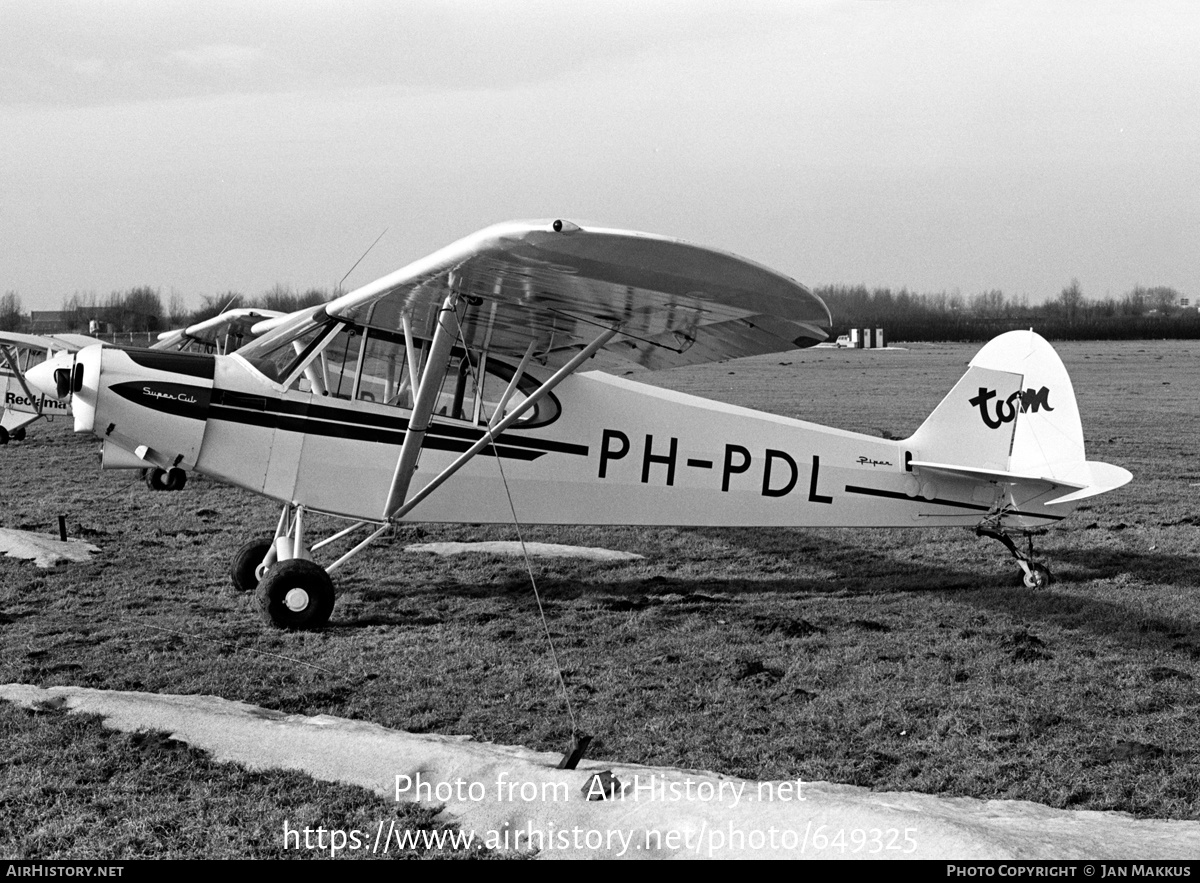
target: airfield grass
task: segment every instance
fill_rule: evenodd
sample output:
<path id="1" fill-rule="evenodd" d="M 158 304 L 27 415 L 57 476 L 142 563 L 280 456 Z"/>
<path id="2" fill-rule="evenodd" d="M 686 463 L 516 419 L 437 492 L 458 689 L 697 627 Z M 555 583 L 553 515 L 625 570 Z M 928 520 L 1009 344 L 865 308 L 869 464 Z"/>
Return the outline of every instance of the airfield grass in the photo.
<path id="1" fill-rule="evenodd" d="M 525 540 L 618 548 L 647 556 L 631 563 L 537 558 L 535 572 L 580 730 L 595 734 L 589 757 L 708 770 L 759 780 L 800 779 L 947 795 L 1030 800 L 1056 807 L 1124 811 L 1143 817 L 1199 819 L 1200 517 L 1197 511 L 1200 344 L 1189 342 L 1059 344 L 1073 378 L 1091 458 L 1126 466 L 1135 483 L 1086 503 L 1037 542 L 1056 579 L 1044 591 L 1025 590 L 1005 549 L 966 530 L 759 530 L 526 527 Z M 322 632 L 286 634 L 261 623 L 253 597 L 234 593 L 227 575 L 230 556 L 246 540 L 272 533 L 276 504 L 194 475 L 181 494 L 150 493 L 127 472 L 97 472 L 94 443 L 60 423 L 32 427 L 27 441 L 0 450 L 0 526 L 55 533 L 57 514 L 67 513 L 70 533 L 102 548 L 92 562 L 42 569 L 0 556 L 0 681 L 220 696 L 290 713 L 339 715 L 415 732 L 454 734 L 545 750 L 565 750 L 572 730 L 522 561 L 492 555 L 434 556 L 404 550 L 412 542 L 514 539 L 512 526 L 418 525 L 404 527 L 339 573 L 335 619 Z M 4 795 L 0 855 L 276 855 L 285 791 L 302 790 L 294 774 L 252 775 L 152 739 L 148 748 L 85 721 L 0 708 L 0 727 L 22 746 L 20 763 L 0 757 Z M 909 435 L 957 381 L 978 346 L 946 344 L 883 352 L 815 350 L 648 376 L 661 385 L 870 434 Z M 118 845 L 91 831 L 95 800 L 119 800 L 102 789 L 43 801 L 37 788 L 83 776 L 96 755 L 150 784 L 120 810 L 132 825 Z M 314 825 L 379 818 L 397 807 L 365 792 L 310 783 L 302 800 Z M 157 771 L 168 760 L 179 765 L 170 779 L 237 823 L 209 836 L 153 823 L 178 797 Z"/>
<path id="2" fill-rule="evenodd" d="M 232 764 L 216 764 L 204 753 L 158 733 L 121 734 L 106 728 L 99 719 L 46 707 L 27 710 L 0 705 L 0 731 L 5 749 L 4 776 L 0 781 L 0 830 L 5 832 L 2 846 L 5 858 L 94 860 L 119 859 L 368 858 L 367 852 L 303 849 L 298 834 L 291 849 L 284 849 L 284 826 L 299 832 L 309 827 L 311 843 L 321 837 L 317 829 L 374 831 L 381 820 L 405 830 L 446 831 L 448 826 L 436 820 L 436 808 L 390 803 L 365 790 L 316 781 L 301 773 L 279 770 L 249 771 Z M 390 858 L 492 857 L 487 851 L 426 848 L 418 839 L 407 851 L 393 845 Z"/>

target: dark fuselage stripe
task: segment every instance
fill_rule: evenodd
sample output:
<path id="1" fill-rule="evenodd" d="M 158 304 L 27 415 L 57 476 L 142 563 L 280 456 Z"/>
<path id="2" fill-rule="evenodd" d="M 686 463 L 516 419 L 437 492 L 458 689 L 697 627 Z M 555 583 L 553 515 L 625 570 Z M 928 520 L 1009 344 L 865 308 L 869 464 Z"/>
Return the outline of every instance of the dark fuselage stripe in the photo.
<path id="1" fill-rule="evenodd" d="M 211 381 L 214 377 L 215 369 L 215 358 L 211 355 L 139 349 L 130 349 L 124 351 L 128 358 L 136 364 L 158 371 L 176 373 Z"/>
<path id="2" fill-rule="evenodd" d="M 300 402 L 221 390 L 212 390 L 212 408 L 221 412 L 222 419 L 264 426 L 281 425 L 286 418 L 328 421 L 385 431 L 402 433 L 407 430 L 409 421 L 407 417 L 346 410 L 314 402 Z M 587 456 L 589 446 L 521 436 L 506 433 L 497 438 L 500 444 L 548 452 Z M 484 432 L 475 427 L 434 423 L 429 435 L 464 440 L 470 445 L 483 437 Z M 287 427 L 295 431 L 308 431 L 295 428 L 294 424 Z"/>
<path id="3" fill-rule="evenodd" d="M 405 431 L 357 424 L 232 409 L 214 406 L 208 412 L 209 419 L 311 435 L 387 444 L 397 446 L 402 445 Z M 422 443 L 426 449 L 465 452 L 473 442 L 436 435 L 432 428 Z M 503 436 L 494 448 L 503 457 L 531 461 L 543 456 L 546 452 L 503 443 L 508 439 Z M 488 445 L 480 453 L 491 454 L 494 446 Z"/>
<path id="4" fill-rule="evenodd" d="M 148 409 L 198 420 L 212 419 L 301 433 L 398 445 L 402 444 L 409 422 L 407 417 L 375 414 L 331 407 L 315 403 L 300 402 L 161 381 L 116 384 L 111 388 L 114 393 Z M 486 453 L 499 452 L 502 457 L 533 461 L 548 452 L 587 457 L 589 446 L 504 433 L 482 450 Z M 427 433 L 423 446 L 436 450 L 463 452 L 486 435 L 480 428 L 435 423 Z"/>

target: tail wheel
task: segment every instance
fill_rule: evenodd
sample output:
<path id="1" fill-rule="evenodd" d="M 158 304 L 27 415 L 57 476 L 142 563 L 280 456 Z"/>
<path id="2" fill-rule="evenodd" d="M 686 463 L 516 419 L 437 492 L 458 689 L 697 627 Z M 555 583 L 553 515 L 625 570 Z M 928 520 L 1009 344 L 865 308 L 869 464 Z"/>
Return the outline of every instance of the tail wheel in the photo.
<path id="1" fill-rule="evenodd" d="M 274 565 L 258 584 L 257 593 L 260 608 L 265 619 L 275 627 L 292 630 L 307 630 L 318 629 L 327 623 L 332 613 L 335 597 L 332 581 L 324 569 L 312 562 L 304 559 L 290 559 Z"/>
<path id="2" fill-rule="evenodd" d="M 1040 564 L 1032 564 L 1028 573 L 1022 572 L 1024 586 L 1030 589 L 1042 589 L 1048 587 L 1052 581 L 1052 577 L 1050 571 L 1044 566 Z"/>
<path id="3" fill-rule="evenodd" d="M 185 471 L 176 467 L 166 470 L 156 467 L 145 472 L 145 480 L 148 487 L 155 491 L 172 491 L 181 490 L 186 484 L 187 476 Z"/>
<path id="4" fill-rule="evenodd" d="M 233 557 L 231 564 L 230 575 L 234 588 L 240 592 L 247 592 L 252 591 L 258 586 L 259 582 L 256 572 L 273 545 L 271 539 L 255 539 L 242 546 Z"/>

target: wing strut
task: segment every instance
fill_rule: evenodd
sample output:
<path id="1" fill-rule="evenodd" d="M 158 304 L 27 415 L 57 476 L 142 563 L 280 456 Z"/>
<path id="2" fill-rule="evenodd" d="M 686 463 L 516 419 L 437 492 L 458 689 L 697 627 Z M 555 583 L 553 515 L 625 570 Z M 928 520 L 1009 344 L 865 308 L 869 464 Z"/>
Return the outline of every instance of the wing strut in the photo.
<path id="1" fill-rule="evenodd" d="M 407 315 L 402 317 L 402 326 L 405 343 L 406 354 L 409 370 L 409 386 L 414 389 L 419 385 L 419 357 L 416 351 L 409 321 Z"/>
<path id="2" fill-rule="evenodd" d="M 23 374 L 18 367 L 17 360 L 13 357 L 9 347 L 5 346 L 0 348 L 13 373 L 39 416 L 42 416 L 42 402 L 41 397 L 34 394 L 30 389 Z M 50 359 L 50 353 L 48 349 L 46 358 Z"/>
<path id="3" fill-rule="evenodd" d="M 428 357 L 418 386 L 414 391 L 414 403 L 385 506 L 385 516 L 403 504 L 421 450 L 449 363 L 452 346 L 457 336 L 457 319 L 455 311 L 459 300 L 457 286 L 452 285 L 440 311 Z"/>
<path id="4" fill-rule="evenodd" d="M 563 380 L 575 371 L 618 332 L 619 328 L 606 328 L 602 333 L 543 383 L 527 398 L 519 404 L 500 421 L 490 426 L 482 437 L 456 459 L 407 502 L 400 500 L 393 505 L 393 495 L 389 494 L 385 516 L 391 521 L 399 520 L 487 446 L 493 443 L 496 437 L 512 425 L 551 391 Z M 407 447 L 409 437 L 406 433 L 405 443 Z M 430 370 L 427 364 L 426 373 Z"/>
<path id="5" fill-rule="evenodd" d="M 494 428 L 504 416 L 505 409 L 520 380 L 524 373 L 536 345 L 536 341 L 531 341 L 526 351 L 514 372 L 509 383 L 501 397 L 489 422 L 489 428 Z"/>

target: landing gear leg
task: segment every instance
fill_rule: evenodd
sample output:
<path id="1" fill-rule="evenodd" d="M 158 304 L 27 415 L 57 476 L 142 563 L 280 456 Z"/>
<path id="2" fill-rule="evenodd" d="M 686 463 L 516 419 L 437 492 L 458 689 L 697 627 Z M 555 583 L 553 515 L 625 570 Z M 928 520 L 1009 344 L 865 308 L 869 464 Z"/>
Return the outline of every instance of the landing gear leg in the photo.
<path id="1" fill-rule="evenodd" d="M 992 538 L 1002 543 L 1013 555 L 1021 569 L 1021 576 L 1024 586 L 1031 589 L 1040 589 L 1049 586 L 1052 580 L 1052 576 L 1048 568 L 1036 560 L 1033 544 L 1034 532 L 1025 532 L 1024 536 L 1027 542 L 1027 551 L 1022 551 L 1006 531 L 979 527 L 976 531 L 977 535 Z"/>
<path id="2" fill-rule="evenodd" d="M 311 630 L 321 628 L 330 620 L 337 595 L 330 574 L 392 528 L 390 523 L 357 522 L 310 546 L 305 533 L 305 507 L 286 503 L 283 508 L 273 539 L 260 539 L 249 542 L 238 551 L 231 563 L 231 581 L 239 591 L 255 591 L 260 609 L 265 620 L 275 627 L 292 630 Z M 377 527 L 373 533 L 328 566 L 320 566 L 312 560 L 314 552 L 371 524 Z"/>
<path id="3" fill-rule="evenodd" d="M 234 558 L 234 572 L 241 566 L 240 582 L 243 586 L 257 576 L 256 594 L 264 619 L 275 627 L 292 630 L 309 630 L 321 628 L 329 621 L 335 602 L 335 588 L 325 569 L 311 561 L 311 551 L 305 544 L 303 507 L 285 504 L 273 541 L 246 545 Z M 240 581 L 235 574 L 235 586 Z"/>

